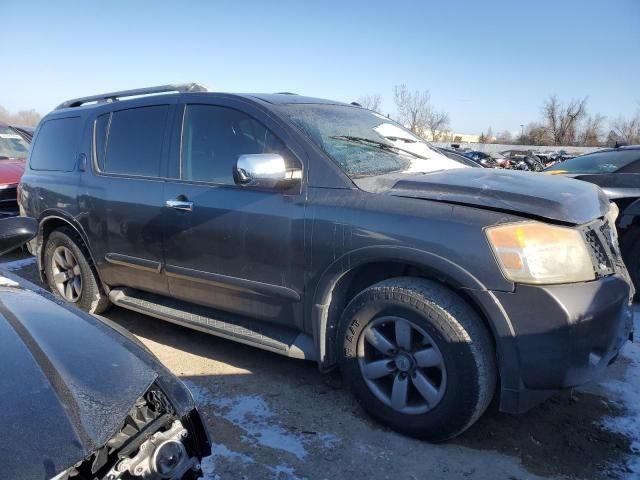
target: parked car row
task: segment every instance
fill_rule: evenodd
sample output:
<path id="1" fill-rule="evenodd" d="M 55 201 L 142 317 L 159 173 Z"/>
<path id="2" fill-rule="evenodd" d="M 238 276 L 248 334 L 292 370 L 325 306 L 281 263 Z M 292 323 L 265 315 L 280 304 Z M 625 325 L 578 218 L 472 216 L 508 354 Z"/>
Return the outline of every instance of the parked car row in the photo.
<path id="1" fill-rule="evenodd" d="M 358 106 L 288 94 L 249 95 L 212 93 L 192 84 L 112 93 L 66 101 L 39 123 L 21 184 L 19 201 L 23 215 L 38 219 L 38 235 L 28 244 L 50 289 L 59 299 L 93 313 L 103 312 L 112 304 L 298 359 L 315 361 L 323 371 L 339 367 L 346 383 L 369 414 L 404 434 L 441 441 L 461 433 L 478 419 L 496 394 L 502 411 L 521 413 L 559 389 L 576 386 L 595 378 L 613 360 L 632 331 L 630 300 L 633 289 L 612 229 L 617 213 L 601 190 L 589 183 L 525 172 L 473 168 L 450 153 L 436 150 L 395 122 Z"/>
<path id="2" fill-rule="evenodd" d="M 547 167 L 574 157 L 564 150 L 554 151 L 542 151 L 511 149 L 500 152 L 486 152 L 479 150 L 473 150 L 469 148 L 462 148 L 457 144 L 450 149 L 446 150 L 464 155 L 485 168 L 502 168 L 520 170 L 541 171 Z"/>

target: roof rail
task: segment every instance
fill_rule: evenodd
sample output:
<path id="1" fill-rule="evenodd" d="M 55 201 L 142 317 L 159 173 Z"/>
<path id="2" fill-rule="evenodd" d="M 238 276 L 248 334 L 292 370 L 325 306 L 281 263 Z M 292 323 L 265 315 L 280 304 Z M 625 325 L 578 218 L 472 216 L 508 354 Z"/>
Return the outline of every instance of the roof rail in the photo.
<path id="1" fill-rule="evenodd" d="M 207 88 L 196 83 L 189 83 L 185 84 L 171 84 L 159 86 L 134 89 L 119 91 L 84 97 L 68 100 L 57 106 L 56 110 L 81 106 L 81 105 L 92 102 L 113 102 L 120 98 L 170 92 L 208 92 Z"/>

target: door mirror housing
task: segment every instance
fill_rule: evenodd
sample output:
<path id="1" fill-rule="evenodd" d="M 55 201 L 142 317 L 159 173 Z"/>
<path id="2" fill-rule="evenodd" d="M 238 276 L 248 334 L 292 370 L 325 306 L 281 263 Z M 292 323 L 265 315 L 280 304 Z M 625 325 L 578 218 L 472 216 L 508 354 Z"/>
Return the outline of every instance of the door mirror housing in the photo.
<path id="1" fill-rule="evenodd" d="M 26 217 L 12 217 L 0 220 L 0 256 L 15 249 L 32 239 L 36 236 L 38 229 L 38 223 L 34 218 Z"/>
<path id="2" fill-rule="evenodd" d="M 284 158 L 278 154 L 265 153 L 263 154 L 248 154 L 239 156 L 234 169 L 234 180 L 237 185 L 267 188 L 272 188 L 285 189 L 290 187 L 301 181 L 302 175 L 301 169 L 293 168 L 287 168 Z"/>

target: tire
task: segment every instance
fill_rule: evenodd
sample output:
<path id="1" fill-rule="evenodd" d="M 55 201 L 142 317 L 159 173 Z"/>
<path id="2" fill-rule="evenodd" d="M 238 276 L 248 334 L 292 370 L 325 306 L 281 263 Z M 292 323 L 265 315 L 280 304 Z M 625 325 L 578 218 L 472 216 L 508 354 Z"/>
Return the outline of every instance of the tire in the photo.
<path id="1" fill-rule="evenodd" d="M 362 291 L 349 303 L 342 315 L 338 340 L 341 344 L 339 365 L 344 379 L 363 408 L 374 418 L 403 434 L 436 442 L 447 440 L 461 433 L 473 424 L 486 410 L 494 395 L 497 379 L 496 358 L 492 338 L 478 315 L 461 297 L 437 282 L 414 277 L 402 277 L 382 281 Z M 397 347 L 392 355 L 380 353 L 389 345 L 379 341 L 378 333 Z M 411 332 L 407 337 L 407 321 Z M 431 386 L 425 384 L 425 377 Z"/>
<path id="2" fill-rule="evenodd" d="M 621 237 L 620 245 L 622 256 L 636 291 L 635 299 L 640 301 L 640 226 L 633 226 Z"/>
<path id="3" fill-rule="evenodd" d="M 90 313 L 99 314 L 107 310 L 112 305 L 101 287 L 99 279 L 95 270 L 89 259 L 90 257 L 86 248 L 76 232 L 69 228 L 63 227 L 52 232 L 48 237 L 44 253 L 45 271 L 48 285 L 52 293 L 66 302 L 73 304 Z M 57 283 L 55 278 L 61 278 L 61 273 L 69 279 Z"/>

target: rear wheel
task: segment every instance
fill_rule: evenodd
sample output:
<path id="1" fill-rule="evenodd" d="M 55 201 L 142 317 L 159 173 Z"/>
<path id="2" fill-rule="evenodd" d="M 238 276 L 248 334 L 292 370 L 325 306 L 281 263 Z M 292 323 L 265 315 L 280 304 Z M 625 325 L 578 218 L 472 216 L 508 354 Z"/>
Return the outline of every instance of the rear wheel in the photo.
<path id="1" fill-rule="evenodd" d="M 71 303 L 88 312 L 98 314 L 105 311 L 111 305 L 109 300 L 102 290 L 97 275 L 88 258 L 88 254 L 82 242 L 74 231 L 68 228 L 61 228 L 51 233 L 47 240 L 44 253 L 45 271 L 49 288 L 54 294 L 67 302 Z"/>
<path id="2" fill-rule="evenodd" d="M 380 421 L 405 434 L 434 441 L 442 441 L 459 434 L 476 421 L 489 405 L 495 390 L 497 371 L 492 339 L 478 316 L 461 297 L 437 282 L 416 278 L 404 277 L 383 281 L 364 290 L 349 303 L 343 315 L 340 332 L 343 347 L 340 367 L 346 381 L 365 410 Z"/>

